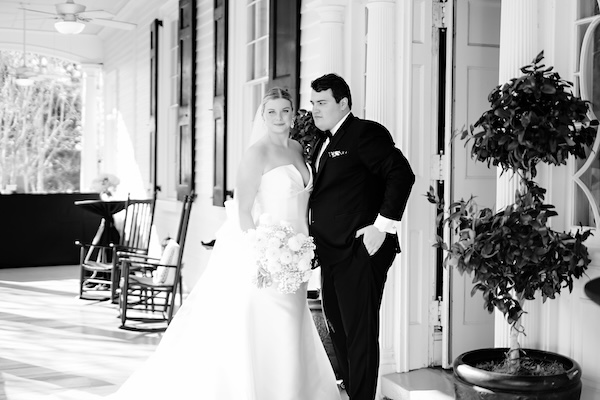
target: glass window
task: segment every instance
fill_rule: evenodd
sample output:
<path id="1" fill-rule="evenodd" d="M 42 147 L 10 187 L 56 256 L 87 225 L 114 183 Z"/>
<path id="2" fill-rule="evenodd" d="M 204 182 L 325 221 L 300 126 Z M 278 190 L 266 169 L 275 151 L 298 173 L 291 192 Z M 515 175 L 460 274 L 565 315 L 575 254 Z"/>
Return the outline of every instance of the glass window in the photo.
<path id="1" fill-rule="evenodd" d="M 600 14 L 599 9 L 599 5 L 597 0 L 581 0 L 579 6 L 579 18 L 582 19 L 595 16 Z"/>
<path id="2" fill-rule="evenodd" d="M 598 2 L 594 0 L 580 0 L 579 5 L 579 19 L 577 23 L 577 47 L 580 52 L 575 78 L 575 90 L 582 98 L 591 102 L 590 119 L 597 119 L 600 115 L 600 14 Z M 587 160 L 577 160 L 574 178 L 574 202 L 573 225 L 581 225 L 591 227 L 596 227 L 600 216 L 600 156 L 598 138 L 591 151 L 587 151 L 590 156 Z"/>
<path id="3" fill-rule="evenodd" d="M 246 78 L 245 97 L 249 106 L 245 112 L 244 119 L 246 126 L 252 126 L 256 111 L 266 90 L 266 86 L 268 82 L 269 50 L 269 0 L 249 0 L 247 3 L 247 12 L 246 16 L 247 26 L 246 32 L 247 72 Z M 244 142 L 247 146 L 251 133 L 251 129 L 248 129 Z"/>
<path id="4" fill-rule="evenodd" d="M 247 9 L 247 58 L 248 62 L 247 79 L 249 81 L 267 78 L 268 68 L 268 53 L 269 17 L 268 0 L 254 0 L 248 2 Z"/>

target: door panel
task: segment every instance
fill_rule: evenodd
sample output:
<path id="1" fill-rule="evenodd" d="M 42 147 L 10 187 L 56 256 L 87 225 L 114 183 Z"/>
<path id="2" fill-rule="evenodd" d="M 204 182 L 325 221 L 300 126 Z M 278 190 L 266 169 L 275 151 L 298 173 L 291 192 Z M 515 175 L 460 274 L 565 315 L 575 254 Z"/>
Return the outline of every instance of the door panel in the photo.
<path id="1" fill-rule="evenodd" d="M 435 234 L 435 209 L 421 197 L 433 183 L 431 175 L 431 160 L 436 151 L 436 138 L 437 116 L 434 108 L 437 103 L 437 49 L 438 45 L 434 38 L 436 28 L 432 28 L 432 0 L 414 0 L 412 11 L 413 30 L 412 28 L 411 108 L 410 146 L 406 153 L 410 158 L 411 166 L 416 177 L 408 207 L 410 211 L 404 214 L 403 221 L 407 227 L 407 263 L 399 268 L 409 268 L 407 275 L 409 295 L 408 316 L 408 355 L 406 361 L 409 370 L 430 366 L 431 340 L 433 327 L 429 323 L 429 306 L 435 292 L 435 252 L 431 246 L 430 240 Z"/>
<path id="2" fill-rule="evenodd" d="M 454 83 L 453 120 L 452 132 L 474 123 L 488 106 L 487 95 L 498 83 L 500 22 L 500 0 L 455 1 Z M 450 273 L 450 317 L 449 362 L 465 351 L 485 347 L 494 347 L 494 316 L 484 309 L 480 292 L 470 297 L 472 285 L 470 276 L 462 276 L 455 270 Z M 452 169 L 451 173 L 450 198 L 446 203 L 475 195 L 478 207 L 495 207 L 496 167 L 488 168 L 486 164 L 473 161 L 470 156 L 470 143 L 466 148 L 464 142 L 457 137 L 451 146 Z"/>

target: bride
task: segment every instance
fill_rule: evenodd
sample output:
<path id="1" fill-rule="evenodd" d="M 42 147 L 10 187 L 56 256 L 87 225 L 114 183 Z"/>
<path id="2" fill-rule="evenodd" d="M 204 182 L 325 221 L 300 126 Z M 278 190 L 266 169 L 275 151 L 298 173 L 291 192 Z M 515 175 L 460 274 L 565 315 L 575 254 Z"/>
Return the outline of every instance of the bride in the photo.
<path id="1" fill-rule="evenodd" d="M 249 276 L 257 268 L 249 259 L 250 252 L 244 232 L 256 228 L 259 216 L 267 212 L 274 221 L 284 220 L 289 222 L 296 232 L 308 234 L 307 209 L 313 182 L 312 172 L 303 160 L 301 144 L 288 138 L 294 112 L 291 96 L 284 89 L 274 88 L 266 93 L 260 105 L 266 131 L 246 152 L 239 167 L 235 200 L 226 203 L 228 218 L 218 234 L 208 267 L 172 321 L 156 350 L 143 367 L 134 373 L 110 399 L 286 400 L 339 400 L 340 396 L 332 368 L 315 327 L 306 300 L 306 282 L 294 294 L 282 294 L 274 286 L 258 289 Z"/>

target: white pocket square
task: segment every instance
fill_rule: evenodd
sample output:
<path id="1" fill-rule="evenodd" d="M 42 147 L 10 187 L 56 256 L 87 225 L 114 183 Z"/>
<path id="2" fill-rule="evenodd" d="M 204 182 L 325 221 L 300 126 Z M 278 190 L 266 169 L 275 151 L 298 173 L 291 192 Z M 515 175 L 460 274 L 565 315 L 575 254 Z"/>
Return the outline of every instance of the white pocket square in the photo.
<path id="1" fill-rule="evenodd" d="M 348 154 L 348 151 L 342 150 L 339 150 L 335 151 L 329 151 L 328 154 L 330 158 L 334 158 Z"/>

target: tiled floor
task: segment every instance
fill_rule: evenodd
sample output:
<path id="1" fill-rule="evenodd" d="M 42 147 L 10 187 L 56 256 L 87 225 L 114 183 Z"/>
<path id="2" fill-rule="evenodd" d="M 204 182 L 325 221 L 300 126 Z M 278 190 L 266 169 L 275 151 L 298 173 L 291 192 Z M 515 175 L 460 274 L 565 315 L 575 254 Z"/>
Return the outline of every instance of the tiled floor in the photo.
<path id="1" fill-rule="evenodd" d="M 78 266 L 61 266 L 57 267 L 47 267 L 0 269 L 0 400 L 85 400 L 96 399 L 114 392 L 118 387 L 149 355 L 160 341 L 162 333 L 145 333 L 126 331 L 118 329 L 119 322 L 115 305 L 105 301 L 91 301 L 78 299 Z M 348 400 L 344 393 L 342 400 Z"/>

